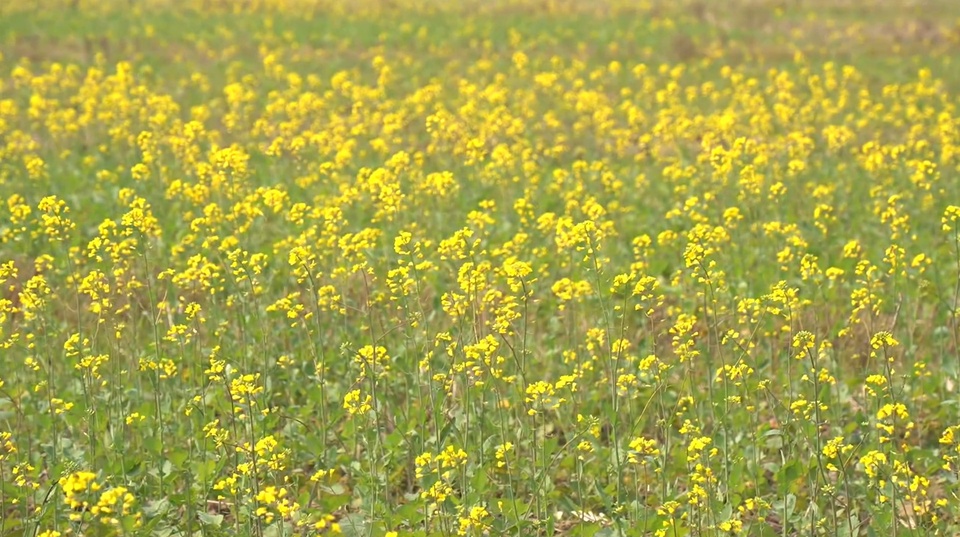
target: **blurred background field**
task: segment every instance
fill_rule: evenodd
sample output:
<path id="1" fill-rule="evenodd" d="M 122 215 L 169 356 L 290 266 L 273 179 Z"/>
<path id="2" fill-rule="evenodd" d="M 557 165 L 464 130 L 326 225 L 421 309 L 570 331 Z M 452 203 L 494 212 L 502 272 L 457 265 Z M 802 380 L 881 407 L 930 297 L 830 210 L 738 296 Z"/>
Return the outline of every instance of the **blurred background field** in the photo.
<path id="1" fill-rule="evenodd" d="M 0 537 L 86 535 L 641 536 L 955 535 L 960 529 L 960 330 L 960 112 L 960 4 L 946 1 L 440 1 L 0 0 Z"/>

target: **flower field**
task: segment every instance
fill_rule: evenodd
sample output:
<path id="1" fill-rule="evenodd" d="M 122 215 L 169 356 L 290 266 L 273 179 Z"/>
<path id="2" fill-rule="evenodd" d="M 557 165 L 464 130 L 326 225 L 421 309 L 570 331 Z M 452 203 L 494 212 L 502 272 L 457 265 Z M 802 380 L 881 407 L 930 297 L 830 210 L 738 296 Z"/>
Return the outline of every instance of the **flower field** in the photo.
<path id="1" fill-rule="evenodd" d="M 960 9 L 947 1 L 815 0 L 808 1 L 440 0 L 28 0 L 0 3 L 0 537 L 432 536 L 919 536 L 960 534 Z"/>

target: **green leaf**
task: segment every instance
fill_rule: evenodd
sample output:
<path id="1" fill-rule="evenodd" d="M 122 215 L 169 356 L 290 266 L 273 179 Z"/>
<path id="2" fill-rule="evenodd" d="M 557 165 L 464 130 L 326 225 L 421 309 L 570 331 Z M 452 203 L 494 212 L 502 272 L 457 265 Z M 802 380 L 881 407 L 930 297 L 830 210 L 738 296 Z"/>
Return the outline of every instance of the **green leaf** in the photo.
<path id="1" fill-rule="evenodd" d="M 786 517 L 789 520 L 792 516 L 795 510 L 797 498 L 794 494 L 788 494 L 785 499 L 785 503 Z"/>
<path id="2" fill-rule="evenodd" d="M 804 474 L 805 468 L 799 461 L 791 461 L 781 467 L 781 468 L 777 473 L 777 479 L 780 486 L 781 492 L 787 492 L 791 484 Z"/>
<path id="3" fill-rule="evenodd" d="M 368 531 L 369 522 L 360 514 L 356 513 L 352 513 L 343 517 L 339 522 L 342 532 L 345 537 L 358 537 L 365 536 Z"/>
<path id="4" fill-rule="evenodd" d="M 198 517 L 201 523 L 206 526 L 220 527 L 225 517 L 221 514 L 213 514 L 205 512 L 198 513 Z"/>
<path id="5" fill-rule="evenodd" d="M 143 513 L 147 518 L 160 517 L 165 515 L 171 511 L 172 505 L 166 498 L 149 501 L 144 504 L 143 509 Z"/>
<path id="6" fill-rule="evenodd" d="M 585 523 L 576 526 L 568 533 L 571 535 L 575 535 L 579 537 L 600 537 L 604 529 L 601 525 L 594 523 Z"/>
<path id="7" fill-rule="evenodd" d="M 442 446 L 444 441 L 451 431 L 451 430 L 455 428 L 455 420 L 448 420 L 444 428 L 440 431 L 439 436 L 437 439 L 437 445 Z"/>
<path id="8" fill-rule="evenodd" d="M 187 461 L 189 457 L 189 453 L 185 450 L 179 450 L 172 452 L 169 456 L 170 461 L 176 469 L 182 468 L 183 464 Z"/>

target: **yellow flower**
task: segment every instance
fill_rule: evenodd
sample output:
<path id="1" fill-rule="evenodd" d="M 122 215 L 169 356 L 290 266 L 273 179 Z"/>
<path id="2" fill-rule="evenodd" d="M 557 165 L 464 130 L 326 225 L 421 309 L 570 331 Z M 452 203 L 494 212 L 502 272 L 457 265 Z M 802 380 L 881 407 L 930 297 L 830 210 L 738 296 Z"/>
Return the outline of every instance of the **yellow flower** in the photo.
<path id="1" fill-rule="evenodd" d="M 895 347 L 900 344 L 892 335 L 892 334 L 886 331 L 880 331 L 873 335 L 870 342 L 871 346 L 875 349 Z"/>
<path id="2" fill-rule="evenodd" d="M 860 458 L 860 462 L 863 466 L 866 473 L 871 479 L 875 479 L 878 477 L 881 467 L 887 464 L 887 456 L 883 453 L 875 450 L 871 450 Z"/>

